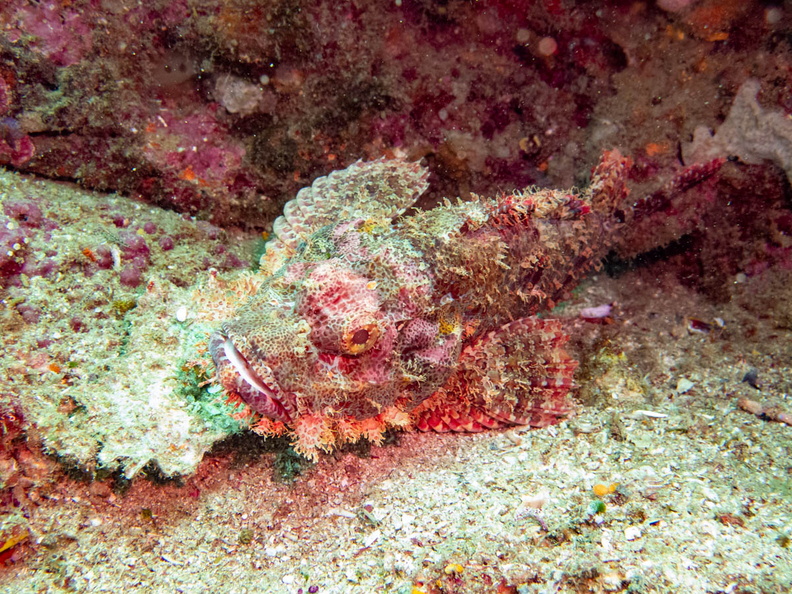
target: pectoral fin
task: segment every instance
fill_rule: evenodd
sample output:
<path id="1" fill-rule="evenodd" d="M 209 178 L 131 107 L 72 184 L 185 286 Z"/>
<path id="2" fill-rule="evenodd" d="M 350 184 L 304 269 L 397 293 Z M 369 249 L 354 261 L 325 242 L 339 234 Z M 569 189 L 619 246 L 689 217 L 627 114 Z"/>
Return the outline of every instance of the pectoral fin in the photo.
<path id="1" fill-rule="evenodd" d="M 460 357 L 458 369 L 444 386 L 412 412 L 413 423 L 420 430 L 477 432 L 485 429 L 517 425 L 542 427 L 558 423 L 571 414 L 573 408 L 568 396 L 573 384 L 573 376 L 577 363 L 563 348 L 568 339 L 558 321 L 527 317 L 507 324 L 489 333 L 464 349 Z"/>

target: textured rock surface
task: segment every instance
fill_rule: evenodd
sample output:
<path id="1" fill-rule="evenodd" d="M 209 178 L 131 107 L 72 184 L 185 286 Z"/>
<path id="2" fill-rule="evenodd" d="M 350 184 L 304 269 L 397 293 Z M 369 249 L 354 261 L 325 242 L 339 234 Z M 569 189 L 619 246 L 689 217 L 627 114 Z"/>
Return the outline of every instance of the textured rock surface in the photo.
<path id="1" fill-rule="evenodd" d="M 17 233 L 16 248 L 1 276 L 3 298 L 0 319 L 4 345 L 0 378 L 0 410 L 18 409 L 26 430 L 40 440 L 46 450 L 77 467 L 106 472 L 122 469 L 129 478 L 151 463 L 166 475 L 191 473 L 212 444 L 238 427 L 224 404 L 196 384 L 207 379 L 200 368 L 193 368 L 190 362 L 198 356 L 196 346 L 214 327 L 201 324 L 192 286 L 198 274 L 211 279 L 210 268 L 229 271 L 244 264 L 228 234 L 214 227 L 120 197 L 85 193 L 66 185 L 32 180 L 4 171 L 0 175 L 0 206 L 5 212 L 3 227 Z M 177 321 L 176 311 L 183 307 L 189 312 L 184 322 Z M 133 270 L 140 282 L 125 282 L 127 271 Z"/>

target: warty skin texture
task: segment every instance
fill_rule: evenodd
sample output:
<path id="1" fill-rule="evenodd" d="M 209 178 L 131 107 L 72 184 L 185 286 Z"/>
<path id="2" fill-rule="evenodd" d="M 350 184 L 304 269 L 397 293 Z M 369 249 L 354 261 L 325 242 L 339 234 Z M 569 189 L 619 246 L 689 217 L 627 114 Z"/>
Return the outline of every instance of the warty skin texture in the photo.
<path id="1" fill-rule="evenodd" d="M 261 262 L 269 275 L 254 295 L 209 340 L 221 386 L 260 416 L 256 429 L 267 434 L 290 433 L 299 452 L 310 457 L 361 437 L 379 441 L 388 427 L 443 431 L 472 431 L 522 424 L 540 427 L 559 422 L 573 412 L 568 396 L 576 363 L 563 349 L 567 338 L 556 321 L 537 318 L 536 314 L 554 307 L 599 262 L 609 247 L 608 237 L 618 231 L 627 192 L 623 179 L 630 162 L 615 151 L 606 153 L 583 193 L 530 189 L 490 199 L 482 198 L 402 215 L 426 187 L 427 172 L 417 164 L 396 160 L 359 163 L 320 179 L 290 202 L 274 226 L 275 236 Z"/>

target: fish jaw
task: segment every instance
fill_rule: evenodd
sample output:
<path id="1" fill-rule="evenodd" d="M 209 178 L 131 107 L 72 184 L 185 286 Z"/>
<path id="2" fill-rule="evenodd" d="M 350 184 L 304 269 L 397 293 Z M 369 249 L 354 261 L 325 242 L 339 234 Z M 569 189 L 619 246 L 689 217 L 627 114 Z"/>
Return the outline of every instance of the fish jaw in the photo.
<path id="1" fill-rule="evenodd" d="M 294 398 L 287 398 L 280 389 L 274 379 L 271 370 L 262 364 L 253 365 L 240 353 L 227 333 L 221 330 L 214 333 L 209 342 L 209 350 L 217 370 L 217 376 L 222 386 L 230 393 L 236 394 L 254 411 L 264 416 L 277 421 L 288 422 L 292 421 L 295 413 Z"/>

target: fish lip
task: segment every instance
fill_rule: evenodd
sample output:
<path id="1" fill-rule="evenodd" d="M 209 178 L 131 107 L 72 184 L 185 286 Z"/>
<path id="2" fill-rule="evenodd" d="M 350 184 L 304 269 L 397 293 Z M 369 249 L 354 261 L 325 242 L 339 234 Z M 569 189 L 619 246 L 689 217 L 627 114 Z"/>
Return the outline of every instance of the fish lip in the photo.
<path id="1" fill-rule="evenodd" d="M 215 333 L 210 341 L 210 352 L 218 369 L 223 365 L 230 365 L 236 375 L 250 391 L 263 396 L 263 401 L 259 398 L 255 399 L 256 405 L 246 399 L 244 394 L 240 394 L 243 400 L 257 412 L 278 421 L 291 422 L 293 413 L 293 408 L 281 398 L 282 391 L 279 386 L 275 387 L 270 383 L 263 380 L 246 358 L 234 344 L 230 336 L 224 329 Z M 231 391 L 236 391 L 232 388 L 225 387 Z M 271 372 L 269 367 L 265 366 Z"/>

